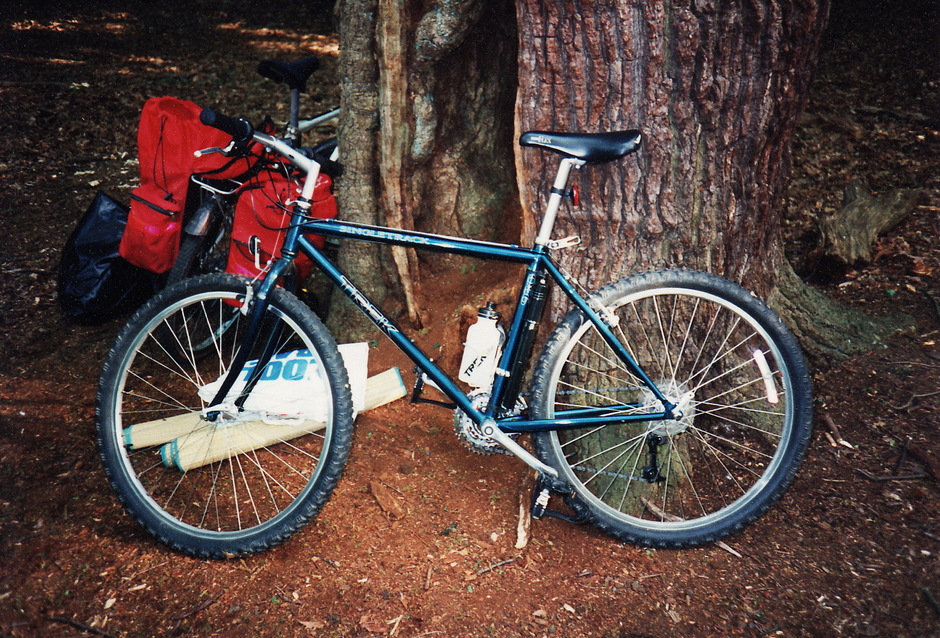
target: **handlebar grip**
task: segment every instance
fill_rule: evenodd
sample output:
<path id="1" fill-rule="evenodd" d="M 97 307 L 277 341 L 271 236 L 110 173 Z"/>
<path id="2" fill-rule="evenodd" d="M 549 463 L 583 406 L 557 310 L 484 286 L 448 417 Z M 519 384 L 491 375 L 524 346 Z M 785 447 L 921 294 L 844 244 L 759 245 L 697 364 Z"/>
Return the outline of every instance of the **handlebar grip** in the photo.
<path id="1" fill-rule="evenodd" d="M 205 125 L 216 128 L 232 136 L 233 140 L 237 147 L 241 148 L 247 145 L 252 139 L 254 132 L 254 127 L 248 120 L 241 118 L 232 118 L 216 111 L 210 108 L 204 108 L 200 114 L 200 121 Z"/>

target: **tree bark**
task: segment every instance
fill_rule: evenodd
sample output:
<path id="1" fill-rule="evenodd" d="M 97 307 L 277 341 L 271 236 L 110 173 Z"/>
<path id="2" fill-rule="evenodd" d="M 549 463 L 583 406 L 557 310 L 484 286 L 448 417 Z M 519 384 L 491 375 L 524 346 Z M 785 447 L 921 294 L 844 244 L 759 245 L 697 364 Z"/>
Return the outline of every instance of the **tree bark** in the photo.
<path id="1" fill-rule="evenodd" d="M 807 97 L 830 0 L 674 0 L 668 4 L 635 0 L 516 0 L 514 18 L 511 5 L 473 0 L 342 0 L 340 14 L 343 119 L 340 132 L 343 157 L 349 169 L 340 186 L 341 214 L 348 219 L 488 239 L 508 228 L 502 238 L 517 239 L 499 215 L 515 218 L 512 162 L 507 151 L 523 130 L 595 131 L 638 128 L 644 132 L 644 148 L 625 160 L 587 167 L 573 178 L 582 186 L 584 209 L 561 214 L 554 236 L 581 235 L 582 249 L 561 254 L 560 265 L 591 289 L 632 272 L 664 267 L 687 267 L 722 274 L 770 300 L 800 327 L 803 344 L 816 361 L 877 342 L 885 327 L 866 330 L 861 318 L 833 312 L 831 326 L 814 331 L 812 319 L 823 302 L 794 277 L 781 249 L 781 224 L 792 139 Z M 447 260 L 398 250 L 394 253 L 351 242 L 343 251 L 342 262 L 380 304 L 390 288 L 403 292 L 408 316 L 421 325 L 421 272 Z M 522 242 L 532 241 L 559 157 L 532 149 L 519 149 L 513 158 L 522 207 Z M 353 325 L 342 312 L 333 326 Z M 515 92 L 514 133 L 509 124 Z M 847 343 L 837 343 L 840 332 L 851 335 Z M 510 37 L 517 27 L 518 53 Z"/>
<path id="2" fill-rule="evenodd" d="M 581 235 L 583 249 L 563 254 L 561 265 L 592 290 L 629 272 L 666 267 L 687 267 L 719 274 L 742 284 L 769 301 L 795 329 L 811 359 L 819 365 L 875 347 L 887 335 L 907 323 L 904 318 L 873 319 L 841 307 L 804 285 L 794 274 L 781 249 L 781 226 L 792 139 L 806 102 L 830 0 L 676 0 L 669 2 L 578 0 L 516 0 L 520 45 L 520 80 L 516 109 L 517 134 L 526 130 L 596 131 L 638 128 L 644 132 L 644 145 L 636 156 L 601 166 L 585 168 L 579 177 L 585 208 L 560 217 L 555 236 Z M 525 216 L 523 238 L 533 238 L 558 157 L 525 148 L 517 153 L 517 170 Z"/>
<path id="3" fill-rule="evenodd" d="M 339 122 L 338 131 L 341 160 L 345 167 L 344 177 L 337 181 L 339 213 L 343 219 L 370 224 L 380 223 L 375 171 L 375 147 L 378 128 L 378 71 L 375 61 L 375 23 L 379 0 L 342 0 L 338 6 L 340 29 L 340 104 L 342 115 Z M 374 245 L 362 242 L 345 242 L 339 255 L 339 265 L 376 303 L 383 303 L 388 295 L 385 253 Z M 331 305 L 328 323 L 333 333 L 351 341 L 360 340 L 375 330 L 371 323 L 346 300 L 342 298 Z"/>
<path id="4" fill-rule="evenodd" d="M 517 130 L 598 131 L 637 128 L 644 132 L 644 144 L 638 155 L 602 166 L 586 167 L 580 177 L 584 209 L 559 218 L 555 236 L 580 235 L 591 259 L 582 260 L 583 251 L 564 253 L 562 266 L 591 288 L 635 270 L 681 266 L 713 272 L 735 280 L 764 296 L 773 289 L 782 255 L 779 246 L 784 190 L 788 176 L 790 143 L 805 103 L 829 0 L 677 0 L 667 3 L 626 0 L 614 1 L 518 0 L 520 83 L 516 110 Z M 526 215 L 525 236 L 532 237 L 558 157 L 525 148 L 517 161 L 521 194 Z"/>
<path id="5" fill-rule="evenodd" d="M 512 5 L 474 0 L 441 0 L 431 3 L 414 0 L 342 0 L 340 16 L 342 90 L 354 92 L 343 99 L 342 154 L 347 166 L 353 153 L 356 169 L 345 174 L 341 215 L 345 218 L 409 229 L 487 239 L 496 237 L 497 217 L 517 198 L 511 156 L 512 112 L 515 89 L 515 32 Z M 418 255 L 397 247 L 389 253 L 360 247 L 344 261 L 348 266 L 368 252 L 360 273 L 380 295 L 390 288 L 400 290 L 411 322 L 418 327 L 423 323 L 420 286 L 422 267 L 448 261 L 442 257 Z M 392 272 L 382 270 L 381 264 L 388 264 Z"/>

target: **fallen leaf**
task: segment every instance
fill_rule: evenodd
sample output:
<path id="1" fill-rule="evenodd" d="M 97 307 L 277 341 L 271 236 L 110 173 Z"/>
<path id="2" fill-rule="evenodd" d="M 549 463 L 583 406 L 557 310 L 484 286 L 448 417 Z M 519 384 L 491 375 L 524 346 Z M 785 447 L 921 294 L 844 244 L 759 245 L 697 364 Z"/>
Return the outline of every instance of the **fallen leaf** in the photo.
<path id="1" fill-rule="evenodd" d="M 916 275 L 928 276 L 932 274 L 932 269 L 928 267 L 924 261 L 922 257 L 913 257 L 913 264 L 911 270 Z"/>
<path id="2" fill-rule="evenodd" d="M 370 489 L 377 502 L 382 510 L 394 518 L 399 519 L 403 518 L 405 514 L 405 510 L 391 491 L 383 484 L 377 481 L 370 481 Z"/>
<path id="3" fill-rule="evenodd" d="M 310 632 L 314 632 L 319 630 L 325 627 L 326 623 L 324 621 L 316 620 L 311 621 L 299 621 L 302 626 Z"/>

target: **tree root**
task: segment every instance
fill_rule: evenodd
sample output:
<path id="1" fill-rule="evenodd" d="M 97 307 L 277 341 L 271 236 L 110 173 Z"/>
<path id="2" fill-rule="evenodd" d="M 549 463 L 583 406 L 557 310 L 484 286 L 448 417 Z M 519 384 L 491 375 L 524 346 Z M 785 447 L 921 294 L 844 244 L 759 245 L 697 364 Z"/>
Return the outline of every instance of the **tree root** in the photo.
<path id="1" fill-rule="evenodd" d="M 884 340 L 893 333 L 913 327 L 913 322 L 910 317 L 899 313 L 887 316 L 870 316 L 836 302 L 801 281 L 787 261 L 783 260 L 778 270 L 775 289 L 768 295 L 768 304 L 775 309 L 798 339 L 807 357 L 815 368 L 826 368 L 841 361 L 885 346 Z"/>
<path id="2" fill-rule="evenodd" d="M 846 187 L 843 207 L 833 214 L 821 219 L 819 223 L 825 254 L 850 265 L 860 262 L 872 262 L 872 245 L 879 235 L 895 227 L 911 213 L 922 196 L 923 191 L 919 189 L 898 189 L 878 198 L 872 195 L 863 181 L 857 180 Z"/>

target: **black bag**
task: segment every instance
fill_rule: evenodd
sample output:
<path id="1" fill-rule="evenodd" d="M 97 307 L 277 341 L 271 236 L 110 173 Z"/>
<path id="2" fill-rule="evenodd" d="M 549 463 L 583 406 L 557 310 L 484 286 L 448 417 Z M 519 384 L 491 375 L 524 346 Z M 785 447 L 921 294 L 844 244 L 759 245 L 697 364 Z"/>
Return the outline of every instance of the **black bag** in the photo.
<path id="1" fill-rule="evenodd" d="M 67 316 L 84 323 L 100 323 L 123 311 L 135 308 L 154 294 L 159 287 L 159 277 L 128 263 L 119 256 L 119 246 L 128 218 L 128 207 L 115 201 L 103 192 L 99 192 L 64 246 L 58 273 L 58 298 L 62 310 Z"/>

